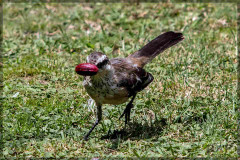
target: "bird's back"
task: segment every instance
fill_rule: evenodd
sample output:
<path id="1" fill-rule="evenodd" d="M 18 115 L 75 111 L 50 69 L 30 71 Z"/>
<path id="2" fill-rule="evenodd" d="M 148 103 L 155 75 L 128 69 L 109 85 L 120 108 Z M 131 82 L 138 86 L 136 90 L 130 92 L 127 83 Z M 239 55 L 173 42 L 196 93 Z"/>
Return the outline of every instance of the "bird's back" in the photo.
<path id="1" fill-rule="evenodd" d="M 138 92 L 142 90 L 149 84 L 154 80 L 152 79 L 154 79 L 152 75 L 144 70 L 144 69 L 140 67 L 128 58 L 113 58 L 115 59 L 111 59 L 110 61 L 114 69 L 114 73 L 118 80 L 118 86 L 121 87 L 125 87 L 127 90 L 129 94 L 129 97 Z"/>

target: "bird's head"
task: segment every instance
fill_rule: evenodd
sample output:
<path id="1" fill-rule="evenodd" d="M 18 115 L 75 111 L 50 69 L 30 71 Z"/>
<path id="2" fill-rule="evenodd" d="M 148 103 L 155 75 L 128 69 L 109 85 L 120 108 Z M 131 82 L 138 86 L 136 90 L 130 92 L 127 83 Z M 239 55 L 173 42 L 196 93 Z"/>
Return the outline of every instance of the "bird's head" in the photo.
<path id="1" fill-rule="evenodd" d="M 100 52 L 92 52 L 87 58 L 87 63 L 83 63 L 76 66 L 75 71 L 79 74 L 85 76 L 92 76 L 107 70 L 110 69 L 110 62 L 107 56 Z"/>

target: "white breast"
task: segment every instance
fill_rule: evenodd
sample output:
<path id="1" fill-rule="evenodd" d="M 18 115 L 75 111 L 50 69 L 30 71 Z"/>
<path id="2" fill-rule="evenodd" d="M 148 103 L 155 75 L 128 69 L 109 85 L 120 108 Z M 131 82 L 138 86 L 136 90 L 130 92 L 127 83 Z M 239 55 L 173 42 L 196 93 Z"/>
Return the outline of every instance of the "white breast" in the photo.
<path id="1" fill-rule="evenodd" d="M 123 87 L 118 87 L 117 84 L 118 83 L 116 78 L 111 74 L 107 76 L 92 77 L 88 76 L 86 76 L 84 81 L 83 84 L 86 90 L 91 97 L 93 99 L 97 102 L 95 103 L 104 104 L 120 104 L 126 102 L 128 99 L 128 94 L 127 90 Z"/>

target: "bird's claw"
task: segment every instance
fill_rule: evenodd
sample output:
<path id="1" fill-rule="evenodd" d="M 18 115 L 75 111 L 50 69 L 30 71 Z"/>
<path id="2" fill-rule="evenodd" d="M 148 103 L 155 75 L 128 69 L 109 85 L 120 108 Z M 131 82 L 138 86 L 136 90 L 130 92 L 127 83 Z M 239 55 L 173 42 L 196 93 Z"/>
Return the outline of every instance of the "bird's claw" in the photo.
<path id="1" fill-rule="evenodd" d="M 84 141 L 88 141 L 88 137 L 84 136 Z"/>
<path id="2" fill-rule="evenodd" d="M 125 109 L 121 116 L 118 118 L 121 119 L 125 114 L 125 126 L 130 120 L 130 112 L 132 107 L 133 109 L 133 104 L 128 104 Z"/>

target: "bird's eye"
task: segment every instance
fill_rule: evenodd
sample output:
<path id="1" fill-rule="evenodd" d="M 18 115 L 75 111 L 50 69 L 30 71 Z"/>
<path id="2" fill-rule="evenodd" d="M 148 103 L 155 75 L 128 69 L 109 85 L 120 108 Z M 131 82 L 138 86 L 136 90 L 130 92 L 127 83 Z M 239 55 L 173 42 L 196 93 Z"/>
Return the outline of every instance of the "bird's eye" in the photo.
<path id="1" fill-rule="evenodd" d="M 96 67 L 101 68 L 108 63 L 108 59 L 106 59 L 101 62 L 96 65 L 98 66 Z"/>

